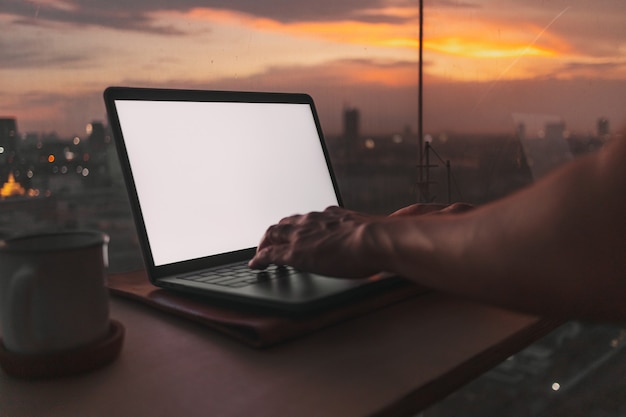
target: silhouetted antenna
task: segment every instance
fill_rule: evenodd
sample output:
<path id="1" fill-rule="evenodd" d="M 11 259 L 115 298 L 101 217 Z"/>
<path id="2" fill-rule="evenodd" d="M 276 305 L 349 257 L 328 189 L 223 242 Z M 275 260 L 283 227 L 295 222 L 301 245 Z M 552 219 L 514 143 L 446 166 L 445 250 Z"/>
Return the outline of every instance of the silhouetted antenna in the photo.
<path id="1" fill-rule="evenodd" d="M 439 168 L 439 165 L 433 164 L 430 163 L 430 153 L 433 153 L 441 163 L 445 164 L 447 180 L 447 196 L 448 204 L 452 204 L 452 184 L 453 180 L 457 193 L 461 196 L 460 190 L 451 169 L 451 163 L 449 159 L 444 161 L 431 145 L 430 142 L 426 142 L 424 151 L 425 163 L 419 165 L 419 169 L 425 174 L 424 179 L 418 182 L 419 191 L 422 198 L 422 202 L 430 203 L 435 200 L 430 195 L 430 185 L 437 182 L 430 179 L 430 168 Z"/>
<path id="2" fill-rule="evenodd" d="M 419 148 L 418 153 L 418 201 L 421 201 L 423 196 L 422 191 L 420 188 L 424 180 L 423 175 L 423 98 L 423 0 L 419 0 L 419 54 L 418 77 L 418 144 Z"/>
<path id="3" fill-rule="evenodd" d="M 425 163 L 420 163 L 418 167 L 420 174 L 420 179 L 418 182 L 418 190 L 420 197 L 420 202 L 427 203 L 432 203 L 433 201 L 430 195 L 430 185 L 437 182 L 430 179 L 430 168 L 436 168 L 439 166 L 437 165 L 430 164 L 430 153 L 431 147 L 429 142 L 425 142 L 425 148 L 423 154 L 425 159 Z"/>

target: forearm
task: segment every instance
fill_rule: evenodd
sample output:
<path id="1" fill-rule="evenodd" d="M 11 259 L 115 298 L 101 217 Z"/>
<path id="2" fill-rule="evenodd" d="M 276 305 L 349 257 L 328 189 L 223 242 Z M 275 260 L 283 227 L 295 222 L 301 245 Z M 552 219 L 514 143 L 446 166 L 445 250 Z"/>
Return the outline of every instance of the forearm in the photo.
<path id="1" fill-rule="evenodd" d="M 388 250 L 379 258 L 386 261 L 385 268 L 429 286 L 482 301 L 529 312 L 552 315 L 626 319 L 626 228 L 624 217 L 626 210 L 624 199 L 626 174 L 619 166 L 621 159 L 608 151 L 603 154 L 578 161 L 538 184 L 510 197 L 459 216 L 403 219 L 390 219 L 377 225 L 382 247 Z M 622 144 L 616 155 L 624 153 Z"/>

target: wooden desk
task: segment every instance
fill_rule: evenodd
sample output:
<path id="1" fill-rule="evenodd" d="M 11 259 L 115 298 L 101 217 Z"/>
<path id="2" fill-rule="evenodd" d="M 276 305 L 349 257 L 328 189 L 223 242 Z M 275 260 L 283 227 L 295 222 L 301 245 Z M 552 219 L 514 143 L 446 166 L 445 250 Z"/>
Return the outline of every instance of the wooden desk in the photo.
<path id="1" fill-rule="evenodd" d="M 119 358 L 109 366 L 85 375 L 54 380 L 30 382 L 13 379 L 0 371 L 0 416 L 107 416 L 168 416 L 256 416 L 389 416 L 412 415 L 498 363 L 555 327 L 555 323 L 531 317 L 460 301 L 435 293 L 430 293 L 266 350 L 255 350 L 197 325 L 126 300 L 112 298 L 112 316 L 126 326 L 125 345 Z"/>

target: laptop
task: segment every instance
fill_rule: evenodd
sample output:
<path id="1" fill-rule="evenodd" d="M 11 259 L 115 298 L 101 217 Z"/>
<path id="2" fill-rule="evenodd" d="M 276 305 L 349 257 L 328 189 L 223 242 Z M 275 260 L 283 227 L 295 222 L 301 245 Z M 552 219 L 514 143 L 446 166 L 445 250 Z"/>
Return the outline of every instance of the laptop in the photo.
<path id="1" fill-rule="evenodd" d="M 332 278 L 284 267 L 271 267 L 264 271 L 252 271 L 246 266 L 267 227 L 286 216 L 320 210 L 342 203 L 312 98 L 305 94 L 161 89 L 109 87 L 104 92 L 105 103 L 128 194 L 149 279 L 155 286 L 201 295 L 211 300 L 226 301 L 230 305 L 253 306 L 293 312 L 308 312 L 376 292 L 396 284 L 399 279 L 382 274 L 363 279 L 351 280 Z"/>

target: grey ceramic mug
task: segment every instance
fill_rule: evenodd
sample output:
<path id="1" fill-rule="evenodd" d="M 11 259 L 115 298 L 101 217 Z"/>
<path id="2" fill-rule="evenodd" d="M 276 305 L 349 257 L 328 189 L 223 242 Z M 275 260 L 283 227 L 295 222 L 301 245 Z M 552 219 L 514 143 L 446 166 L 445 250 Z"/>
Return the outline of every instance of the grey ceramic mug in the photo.
<path id="1" fill-rule="evenodd" d="M 78 230 L 20 236 L 0 241 L 0 334 L 5 347 L 8 351 L 21 354 L 42 354 L 73 349 L 88 345 L 106 336 L 109 328 L 109 310 L 108 291 L 106 287 L 106 272 L 108 265 L 108 235 L 98 231 Z"/>

